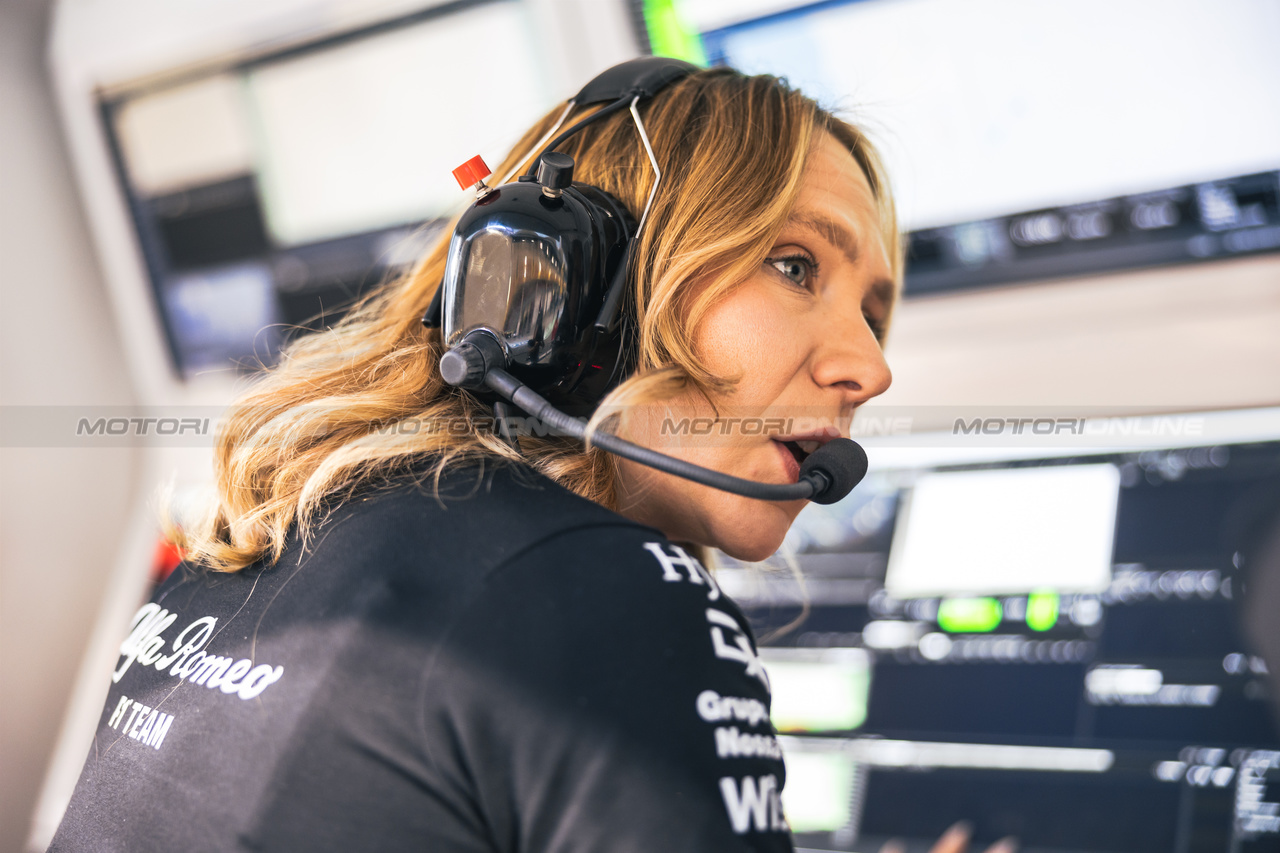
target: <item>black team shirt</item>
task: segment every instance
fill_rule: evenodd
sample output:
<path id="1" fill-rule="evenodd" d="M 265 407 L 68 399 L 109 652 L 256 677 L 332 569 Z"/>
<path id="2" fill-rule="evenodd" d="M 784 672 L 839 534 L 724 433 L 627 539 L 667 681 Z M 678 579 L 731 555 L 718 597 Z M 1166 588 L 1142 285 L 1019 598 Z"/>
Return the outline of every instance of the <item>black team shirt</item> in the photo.
<path id="1" fill-rule="evenodd" d="M 333 507 L 304 549 L 294 537 L 277 564 L 223 575 L 180 566 L 133 619 L 84 770 L 52 846 L 52 851 L 427 851 L 445 853 L 636 851 L 791 851 L 792 843 L 779 802 L 785 772 L 768 714 L 769 690 L 747 620 L 698 562 L 655 530 L 633 523 L 520 466 L 492 466 L 449 474 L 436 498 L 430 479 L 367 491 Z"/>

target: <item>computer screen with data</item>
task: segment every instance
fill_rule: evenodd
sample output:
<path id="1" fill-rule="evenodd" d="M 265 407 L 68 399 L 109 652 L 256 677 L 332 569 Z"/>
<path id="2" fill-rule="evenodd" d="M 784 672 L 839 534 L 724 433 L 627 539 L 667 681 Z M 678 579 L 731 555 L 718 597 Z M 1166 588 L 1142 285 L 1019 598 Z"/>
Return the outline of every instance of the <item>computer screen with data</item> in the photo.
<path id="1" fill-rule="evenodd" d="M 927 293 L 1280 249 L 1280 75 L 1280 54 L 1273 42 L 1280 25 L 1280 5 L 1270 0 L 1074 0 L 1070 2 L 979 0 L 636 0 L 645 10 L 649 39 L 656 51 L 673 46 L 673 21 L 682 29 L 684 54 L 697 53 L 709 63 L 780 76 L 869 132 L 886 162 L 902 227 L 911 232 L 907 293 Z"/>
<path id="2" fill-rule="evenodd" d="M 1259 443 L 874 473 L 841 504 L 806 508 L 787 539 L 803 579 L 785 568 L 729 566 L 717 576 L 754 622 L 774 691 L 773 717 L 788 765 L 784 804 L 801 850 L 876 851 L 891 837 L 911 851 L 926 851 L 953 822 L 969 820 L 979 844 L 1014 835 L 1024 851 L 1116 853 L 1280 850 L 1280 736 L 1265 662 L 1249 639 L 1269 627 L 1250 622 L 1250 567 L 1236 530 L 1262 495 L 1280 496 L 1280 443 Z"/>

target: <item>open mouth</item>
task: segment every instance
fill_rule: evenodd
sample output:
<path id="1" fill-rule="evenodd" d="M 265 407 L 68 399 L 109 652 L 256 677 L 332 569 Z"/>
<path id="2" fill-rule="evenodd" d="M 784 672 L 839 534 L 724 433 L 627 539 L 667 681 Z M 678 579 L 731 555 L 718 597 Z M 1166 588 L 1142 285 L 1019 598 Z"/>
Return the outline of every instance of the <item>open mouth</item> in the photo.
<path id="1" fill-rule="evenodd" d="M 798 464 L 802 465 L 807 458 L 820 444 L 820 442 L 814 441 L 799 441 L 790 440 L 781 442 L 788 450 L 796 460 Z"/>

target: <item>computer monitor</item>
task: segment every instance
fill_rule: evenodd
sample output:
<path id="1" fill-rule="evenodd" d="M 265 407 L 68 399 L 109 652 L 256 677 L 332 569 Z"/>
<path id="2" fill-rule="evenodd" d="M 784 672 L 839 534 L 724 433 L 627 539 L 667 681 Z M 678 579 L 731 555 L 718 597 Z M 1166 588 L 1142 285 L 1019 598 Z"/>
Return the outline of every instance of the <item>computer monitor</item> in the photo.
<path id="1" fill-rule="evenodd" d="M 166 79 L 150 78 L 101 94 L 103 124 L 144 256 L 177 373 L 185 379 L 202 372 L 256 369 L 274 361 L 282 344 L 295 334 L 335 323 L 358 297 L 417 262 L 449 216 L 467 202 L 448 170 L 480 152 L 493 164 L 554 101 L 555 67 L 539 37 L 539 12 L 521 0 L 464 0 L 445 4 L 407 4 L 403 16 L 326 37 L 259 49 L 196 69 L 180 68 Z"/>
<path id="2" fill-rule="evenodd" d="M 960 595 L 1029 594 L 1037 591 L 1103 593 L 1111 578 L 1111 552 L 1120 474 L 1114 465 L 1105 464 L 924 474 L 912 486 L 901 512 L 885 581 L 886 592 L 898 599 Z"/>
<path id="3" fill-rule="evenodd" d="M 654 50 L 678 48 L 745 72 L 779 75 L 869 131 L 886 160 L 902 225 L 912 233 L 906 292 L 922 293 L 1280 249 L 1280 62 L 1272 34 L 1280 30 L 1280 6 L 1267 0 L 1146 0 L 1024 3 L 1013 0 L 634 0 L 643 8 Z"/>
<path id="4" fill-rule="evenodd" d="M 1250 645 L 1243 621 L 1251 588 L 1248 563 L 1233 529 L 1260 489 L 1280 485 L 1280 441 L 876 471 L 843 502 L 803 512 L 788 539 L 804 583 L 787 570 L 730 565 L 719 574 L 723 587 L 741 603 L 765 640 L 760 653 L 773 678 L 775 721 L 789 768 L 783 798 L 802 850 L 875 851 L 891 837 L 923 852 L 956 820 L 972 821 L 978 844 L 1016 835 L 1025 851 L 1112 853 L 1152 851 L 1270 851 L 1280 849 L 1280 737 L 1272 713 L 1267 662 Z M 798 616 L 805 600 L 811 612 L 797 627 L 770 637 Z"/>

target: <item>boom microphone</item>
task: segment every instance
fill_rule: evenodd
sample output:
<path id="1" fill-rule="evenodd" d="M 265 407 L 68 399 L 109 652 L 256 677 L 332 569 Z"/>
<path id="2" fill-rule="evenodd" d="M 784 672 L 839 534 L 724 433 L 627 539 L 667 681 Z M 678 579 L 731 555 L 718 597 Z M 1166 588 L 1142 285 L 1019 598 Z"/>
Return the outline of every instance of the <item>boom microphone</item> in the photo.
<path id="1" fill-rule="evenodd" d="M 809 500 L 822 504 L 831 504 L 843 499 L 867 474 L 869 462 L 864 450 L 856 441 L 841 437 L 829 441 L 819 447 L 805 459 L 801 466 L 800 476 L 803 481 L 808 474 L 817 473 L 827 478 L 828 484 L 820 493 L 816 493 Z"/>
<path id="2" fill-rule="evenodd" d="M 591 438 L 592 444 L 608 452 L 655 469 L 721 490 L 760 500 L 787 501 L 806 499 L 822 504 L 832 504 L 844 498 L 865 476 L 869 461 L 862 447 L 850 439 L 838 438 L 825 443 L 807 457 L 801 466 L 799 481 L 794 484 L 763 483 L 734 476 L 693 464 L 633 443 L 609 433 L 597 432 Z M 585 441 L 587 422 L 559 410 L 503 368 L 501 350 L 491 335 L 472 333 L 460 344 L 444 354 L 440 364 L 442 377 L 450 384 L 466 388 L 486 387 L 534 417 L 571 436 Z"/>

